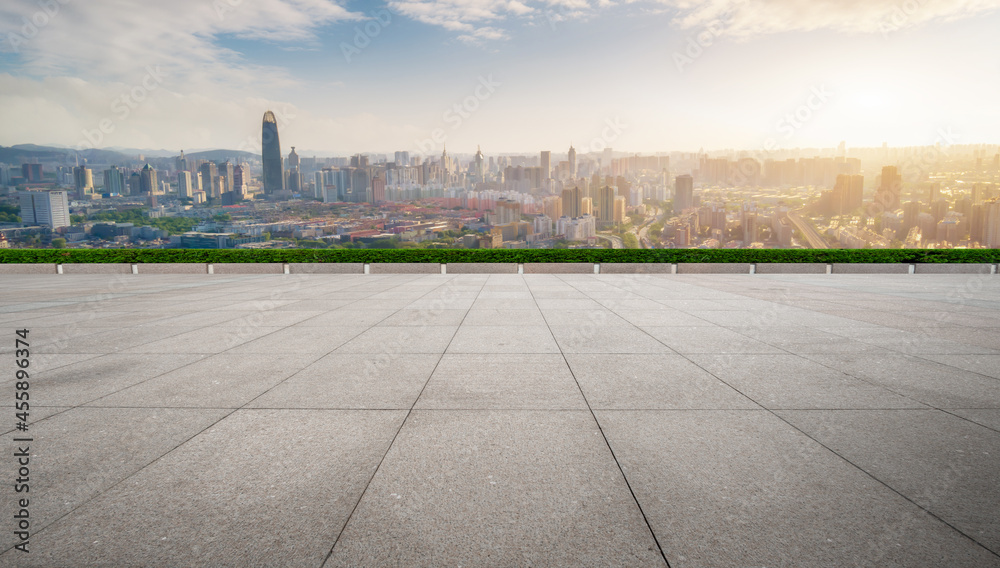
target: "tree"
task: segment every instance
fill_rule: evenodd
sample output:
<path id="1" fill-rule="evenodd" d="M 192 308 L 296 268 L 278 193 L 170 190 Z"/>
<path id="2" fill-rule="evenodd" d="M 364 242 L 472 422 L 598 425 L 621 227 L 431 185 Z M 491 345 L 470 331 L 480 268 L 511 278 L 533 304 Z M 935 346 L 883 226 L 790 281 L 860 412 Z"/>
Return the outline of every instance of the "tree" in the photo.
<path id="1" fill-rule="evenodd" d="M 63 238 L 55 238 L 51 240 L 51 244 L 52 248 L 60 249 L 65 248 L 67 240 Z"/>
<path id="2" fill-rule="evenodd" d="M 624 234 L 622 238 L 626 249 L 635 249 L 639 248 L 639 244 L 637 236 L 633 233 L 629 232 Z"/>

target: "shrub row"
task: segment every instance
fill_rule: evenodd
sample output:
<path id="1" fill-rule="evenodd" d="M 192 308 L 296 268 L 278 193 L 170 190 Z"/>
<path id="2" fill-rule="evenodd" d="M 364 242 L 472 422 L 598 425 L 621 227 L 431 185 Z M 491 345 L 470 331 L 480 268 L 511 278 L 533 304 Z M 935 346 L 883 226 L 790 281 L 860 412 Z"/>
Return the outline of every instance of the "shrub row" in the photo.
<path id="1" fill-rule="evenodd" d="M 1000 263 L 1000 249 L 944 250 L 906 249 L 870 250 L 740 249 L 731 250 L 681 249 L 640 250 L 636 249 L 574 249 L 552 250 L 539 249 L 439 250 L 386 249 L 338 250 L 321 249 L 249 250 L 176 249 L 106 249 L 84 250 L 34 249 L 0 250 L 0 263 L 272 263 L 276 262 L 299 263 L 402 263 L 459 263 L 480 262 L 487 263 L 570 262 L 605 263 L 945 263 Z"/>

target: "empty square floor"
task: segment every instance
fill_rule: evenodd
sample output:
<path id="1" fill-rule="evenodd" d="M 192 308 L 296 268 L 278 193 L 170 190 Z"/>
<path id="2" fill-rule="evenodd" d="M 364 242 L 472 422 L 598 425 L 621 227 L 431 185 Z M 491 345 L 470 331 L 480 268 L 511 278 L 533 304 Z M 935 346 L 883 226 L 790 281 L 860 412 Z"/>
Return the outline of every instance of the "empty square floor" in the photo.
<path id="1" fill-rule="evenodd" d="M 485 566 L 659 567 L 1000 566 L 1000 275 L 734 275 L 450 274 L 292 275 L 8 275 L 0 277 L 0 310 L 5 454 L 0 469 L 8 487 L 0 499 L 0 566 Z M 27 329 L 30 407 L 27 432 L 16 430 L 17 354 L 16 331 Z M 28 445 L 31 493 L 14 493 L 20 466 L 14 454 Z M 15 523 L 24 508 L 30 515 L 26 555 Z"/>

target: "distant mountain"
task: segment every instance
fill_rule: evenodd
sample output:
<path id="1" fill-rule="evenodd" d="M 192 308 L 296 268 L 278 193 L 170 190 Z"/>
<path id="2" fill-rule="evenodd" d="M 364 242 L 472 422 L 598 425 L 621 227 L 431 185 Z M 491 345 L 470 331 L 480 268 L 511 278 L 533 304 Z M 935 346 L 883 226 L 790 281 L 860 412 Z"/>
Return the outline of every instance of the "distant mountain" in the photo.
<path id="1" fill-rule="evenodd" d="M 189 153 L 185 152 L 186 159 L 199 159 L 213 161 L 222 161 L 229 159 L 235 163 L 247 160 L 260 160 L 260 155 L 249 152 L 236 150 L 221 150 L 212 150 L 193 152 Z"/>
<path id="2" fill-rule="evenodd" d="M 21 144 L 8 147 L 0 146 L 0 163 L 16 165 L 33 161 L 52 164 L 76 165 L 78 156 L 80 162 L 95 165 L 124 165 L 137 163 L 139 154 L 147 161 L 161 163 L 180 154 L 166 150 L 144 150 L 121 148 L 86 149 L 78 151 L 73 148 L 27 144 Z M 201 159 L 215 161 L 222 161 L 229 159 L 237 163 L 246 160 L 259 160 L 259 154 L 244 151 L 223 149 L 199 151 L 184 154 L 190 159 Z"/>

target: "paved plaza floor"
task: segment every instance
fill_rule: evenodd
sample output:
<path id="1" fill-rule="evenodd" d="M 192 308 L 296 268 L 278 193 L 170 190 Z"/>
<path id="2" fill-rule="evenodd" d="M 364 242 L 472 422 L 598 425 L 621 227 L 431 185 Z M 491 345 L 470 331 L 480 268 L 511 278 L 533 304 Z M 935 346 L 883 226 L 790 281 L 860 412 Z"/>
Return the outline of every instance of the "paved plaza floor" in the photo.
<path id="1" fill-rule="evenodd" d="M 0 427 L 5 440 L 0 466 L 0 566 L 105 566 L 670 567 L 1000 566 L 1000 276 L 980 275 L 139 275 L 0 276 Z M 15 428 L 15 329 L 30 329 L 30 431 Z M 30 494 L 16 494 L 17 448 L 30 445 Z M 14 515 L 29 496 L 30 553 L 19 552 Z"/>

